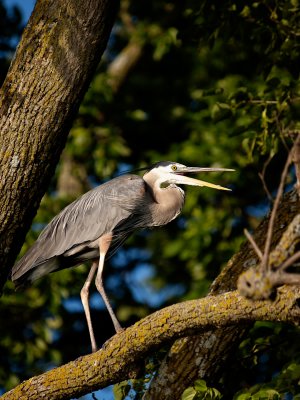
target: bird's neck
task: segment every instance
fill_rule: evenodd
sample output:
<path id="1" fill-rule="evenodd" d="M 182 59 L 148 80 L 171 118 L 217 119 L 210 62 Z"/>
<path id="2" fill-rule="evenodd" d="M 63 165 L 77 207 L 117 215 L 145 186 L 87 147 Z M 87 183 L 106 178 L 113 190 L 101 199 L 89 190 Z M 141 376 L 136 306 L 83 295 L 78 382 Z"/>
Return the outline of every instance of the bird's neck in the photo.
<path id="1" fill-rule="evenodd" d="M 183 190 L 174 184 L 169 185 L 165 187 L 164 182 L 158 179 L 151 182 L 145 176 L 144 178 L 147 184 L 149 190 L 154 201 L 151 206 L 153 214 L 157 217 L 153 219 L 160 222 L 154 224 L 157 225 L 164 225 L 176 218 L 179 214 L 184 204 L 185 195 Z"/>

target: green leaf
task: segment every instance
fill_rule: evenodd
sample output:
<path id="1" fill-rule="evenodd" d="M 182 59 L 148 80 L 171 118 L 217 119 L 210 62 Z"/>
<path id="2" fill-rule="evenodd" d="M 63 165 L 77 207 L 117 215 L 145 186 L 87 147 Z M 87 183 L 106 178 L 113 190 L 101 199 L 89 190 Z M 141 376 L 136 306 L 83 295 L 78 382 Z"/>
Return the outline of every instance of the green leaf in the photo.
<path id="1" fill-rule="evenodd" d="M 184 391 L 182 395 L 181 400 L 192 400 L 196 399 L 197 394 L 196 390 L 192 387 L 187 388 L 185 391 Z"/>
<path id="2" fill-rule="evenodd" d="M 212 118 L 215 122 L 221 121 L 232 116 L 232 111 L 229 105 L 225 103 L 215 103 L 213 107 L 212 108 L 211 114 Z"/>
<path id="3" fill-rule="evenodd" d="M 239 394 L 234 397 L 234 400 L 251 400 L 251 395 L 243 393 L 244 394 Z"/>
<path id="4" fill-rule="evenodd" d="M 208 389 L 205 381 L 203 380 L 196 380 L 194 383 L 194 387 L 197 392 L 204 392 L 208 390 L 206 389 Z"/>
<path id="5" fill-rule="evenodd" d="M 261 389 L 263 390 L 259 390 L 255 395 L 251 396 L 251 400 L 280 400 L 280 395 L 276 390 L 270 389 Z"/>

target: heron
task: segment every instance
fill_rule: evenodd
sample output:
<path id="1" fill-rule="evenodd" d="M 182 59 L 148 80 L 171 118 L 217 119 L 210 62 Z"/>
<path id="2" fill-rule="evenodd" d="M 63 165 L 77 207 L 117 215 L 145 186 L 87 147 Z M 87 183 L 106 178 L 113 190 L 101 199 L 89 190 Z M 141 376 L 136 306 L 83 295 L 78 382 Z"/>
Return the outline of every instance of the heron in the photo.
<path id="1" fill-rule="evenodd" d="M 114 312 L 104 288 L 102 275 L 107 252 L 115 249 L 129 237 L 134 230 L 165 225 L 176 218 L 180 213 L 184 204 L 185 194 L 182 188 L 176 185 L 188 185 L 212 188 L 222 190 L 231 190 L 218 185 L 197 179 L 185 175 L 206 172 L 214 172 L 233 171 L 232 169 L 218 168 L 189 167 L 176 162 L 162 161 L 142 170 L 146 170 L 143 176 L 128 174 L 121 175 L 89 191 L 67 206 L 46 226 L 34 244 L 13 267 L 11 277 L 16 287 L 27 285 L 46 274 L 81 264 L 89 260 L 92 262 L 87 278 L 81 290 L 80 295 L 88 327 L 92 350 L 94 353 L 97 348 L 90 312 L 89 301 L 90 286 L 95 278 L 95 285 L 103 300 L 110 315 L 116 332 L 120 332 L 122 328 Z"/>

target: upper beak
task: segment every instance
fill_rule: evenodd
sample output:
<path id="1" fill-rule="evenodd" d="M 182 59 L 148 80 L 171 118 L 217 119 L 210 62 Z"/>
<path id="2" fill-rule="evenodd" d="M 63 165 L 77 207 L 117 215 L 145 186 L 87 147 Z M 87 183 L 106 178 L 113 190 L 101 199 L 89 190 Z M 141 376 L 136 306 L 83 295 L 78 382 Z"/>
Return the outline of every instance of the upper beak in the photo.
<path id="1" fill-rule="evenodd" d="M 196 179 L 188 177 L 182 174 L 190 173 L 209 172 L 224 172 L 234 171 L 234 169 L 218 168 L 211 168 L 189 167 L 179 168 L 176 172 L 174 172 L 176 175 L 176 183 L 179 184 L 184 184 L 204 187 L 202 186 L 213 188 L 218 190 L 222 190 L 231 191 L 231 189 L 223 187 L 219 185 Z"/>

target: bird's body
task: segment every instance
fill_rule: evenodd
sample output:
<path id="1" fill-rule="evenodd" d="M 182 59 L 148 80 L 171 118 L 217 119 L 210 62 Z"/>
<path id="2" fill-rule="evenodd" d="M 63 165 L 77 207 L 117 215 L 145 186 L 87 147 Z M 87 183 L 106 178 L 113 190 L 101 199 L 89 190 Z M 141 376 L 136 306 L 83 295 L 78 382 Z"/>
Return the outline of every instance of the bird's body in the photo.
<path id="1" fill-rule="evenodd" d="M 123 175 L 107 182 L 86 193 L 61 211 L 43 230 L 38 239 L 21 260 L 13 267 L 12 278 L 16 286 L 31 282 L 51 272 L 74 266 L 89 260 L 99 258 L 99 247 L 98 242 L 99 238 L 106 234 L 112 233 L 112 242 L 109 250 L 112 251 L 130 235 L 134 230 L 167 224 L 179 214 L 184 203 L 184 192 L 174 185 L 166 188 L 168 198 L 156 196 L 143 178 L 135 175 Z M 127 202 L 128 196 L 130 196 L 131 204 Z"/>
<path id="2" fill-rule="evenodd" d="M 95 282 L 97 288 L 104 300 L 117 331 L 121 328 L 114 314 L 104 290 L 102 279 L 102 274 L 105 256 L 108 250 L 113 250 L 129 236 L 135 229 L 165 225 L 179 215 L 184 203 L 184 191 L 175 183 L 212 187 L 218 189 L 225 189 L 219 186 L 184 176 L 184 173 L 192 173 L 204 171 L 230 171 L 222 168 L 194 168 L 171 162 L 159 162 L 142 177 L 135 175 L 124 175 L 113 179 L 84 194 L 60 212 L 44 229 L 35 243 L 13 268 L 12 273 L 12 279 L 17 287 L 29 283 L 51 272 L 74 266 L 89 260 L 94 260 L 85 284 L 81 292 L 81 296 L 88 323 L 93 350 L 97 349 L 92 327 L 88 302 L 89 287 L 98 268 Z"/>

